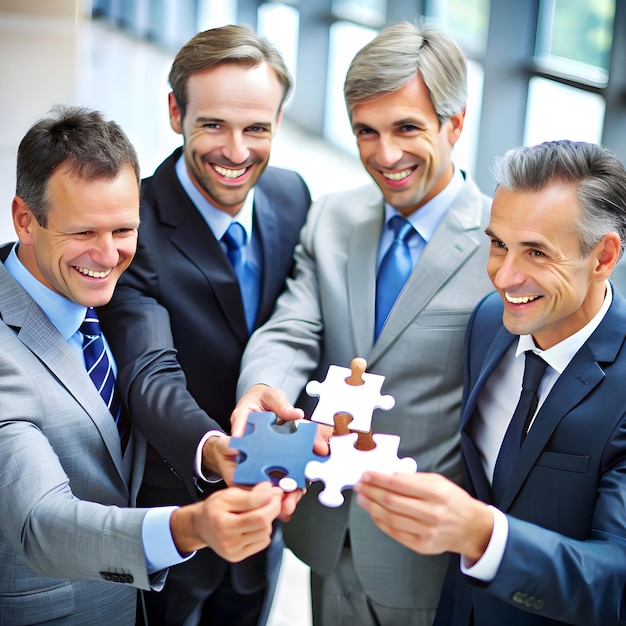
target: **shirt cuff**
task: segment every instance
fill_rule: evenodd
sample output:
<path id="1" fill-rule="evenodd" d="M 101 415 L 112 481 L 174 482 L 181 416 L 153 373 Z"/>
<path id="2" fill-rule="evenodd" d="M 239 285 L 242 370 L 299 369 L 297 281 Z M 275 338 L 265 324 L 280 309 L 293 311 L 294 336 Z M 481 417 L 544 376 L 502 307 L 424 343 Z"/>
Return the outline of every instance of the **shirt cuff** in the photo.
<path id="1" fill-rule="evenodd" d="M 217 430 L 211 430 L 204 435 L 200 441 L 196 451 L 194 466 L 194 471 L 197 477 L 208 483 L 216 483 L 221 481 L 222 477 L 216 474 L 206 477 L 202 471 L 202 452 L 204 444 L 209 438 L 216 437 L 223 437 L 227 436 L 224 432 Z"/>
<path id="2" fill-rule="evenodd" d="M 489 506 L 493 514 L 493 528 L 491 538 L 485 551 L 481 557 L 475 564 L 470 567 L 466 567 L 464 563 L 464 558 L 461 558 L 461 572 L 476 579 L 486 582 L 492 581 L 495 577 L 503 557 L 508 537 L 508 521 L 506 516 L 502 511 L 490 505 Z"/>
<path id="3" fill-rule="evenodd" d="M 179 507 L 171 506 L 169 507 L 158 507 L 149 509 L 144 517 L 142 527 L 142 540 L 148 573 L 153 574 L 169 567 L 183 562 L 191 558 L 195 552 L 183 557 L 179 553 L 172 538 L 170 526 L 171 513 Z"/>

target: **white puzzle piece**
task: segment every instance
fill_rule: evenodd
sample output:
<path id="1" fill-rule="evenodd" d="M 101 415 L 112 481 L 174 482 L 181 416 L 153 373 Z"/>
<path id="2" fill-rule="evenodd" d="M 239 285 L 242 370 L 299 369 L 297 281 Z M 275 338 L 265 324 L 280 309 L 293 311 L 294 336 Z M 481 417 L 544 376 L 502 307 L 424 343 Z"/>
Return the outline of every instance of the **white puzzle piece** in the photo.
<path id="1" fill-rule="evenodd" d="M 305 468 L 305 475 L 310 480 L 322 480 L 325 484 L 325 488 L 318 496 L 319 502 L 328 507 L 339 507 L 344 501 L 342 491 L 355 485 L 366 471 L 374 471 L 386 474 L 401 473 L 414 473 L 417 469 L 417 462 L 411 456 L 399 459 L 397 455 L 400 437 L 395 435 L 379 434 L 372 435 L 376 445 L 374 449 L 366 451 L 357 450 L 355 446 L 358 436 L 356 432 L 351 434 L 331 437 L 330 442 L 330 459 L 324 462 L 310 461 Z"/>

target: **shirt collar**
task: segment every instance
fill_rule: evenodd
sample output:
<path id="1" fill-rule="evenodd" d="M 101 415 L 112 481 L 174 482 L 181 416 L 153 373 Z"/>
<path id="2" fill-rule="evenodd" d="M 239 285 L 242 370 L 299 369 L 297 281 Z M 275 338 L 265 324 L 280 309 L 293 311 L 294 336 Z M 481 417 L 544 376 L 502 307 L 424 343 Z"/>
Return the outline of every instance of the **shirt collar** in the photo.
<path id="1" fill-rule="evenodd" d="M 242 225 L 246 232 L 246 241 L 251 241 L 252 231 L 254 188 L 249 191 L 240 210 L 234 218 L 212 204 L 198 189 L 190 177 L 182 153 L 176 163 L 176 174 L 185 191 L 212 231 L 216 239 L 220 240 L 232 222 L 237 221 Z"/>
<path id="2" fill-rule="evenodd" d="M 85 316 L 86 308 L 51 290 L 32 275 L 22 263 L 16 254 L 18 242 L 13 247 L 4 263 L 5 268 L 18 284 L 23 288 L 42 310 L 66 341 L 77 332 Z"/>
<path id="3" fill-rule="evenodd" d="M 412 224 L 426 244 L 429 242 L 438 225 L 462 188 L 464 183 L 464 177 L 461 171 L 455 167 L 452 178 L 443 190 L 433 198 L 405 218 Z M 385 223 L 387 223 L 392 216 L 399 214 L 396 208 L 386 202 L 385 205 Z"/>
<path id="4" fill-rule="evenodd" d="M 540 349 L 535 345 L 532 335 L 520 335 L 516 352 L 516 357 L 528 350 L 532 350 L 539 355 L 554 369 L 560 374 L 564 371 L 567 366 L 574 356 L 589 338 L 601 322 L 606 314 L 612 302 L 612 287 L 609 281 L 606 281 L 606 289 L 604 301 L 600 309 L 596 314 L 585 326 L 575 333 L 545 351 Z"/>

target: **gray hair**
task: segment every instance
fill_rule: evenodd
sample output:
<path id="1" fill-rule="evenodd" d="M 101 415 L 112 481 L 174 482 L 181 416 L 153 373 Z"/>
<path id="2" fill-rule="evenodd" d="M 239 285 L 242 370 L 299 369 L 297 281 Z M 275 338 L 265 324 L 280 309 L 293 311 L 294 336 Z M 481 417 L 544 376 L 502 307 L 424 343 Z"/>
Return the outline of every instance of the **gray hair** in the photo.
<path id="1" fill-rule="evenodd" d="M 570 183 L 575 189 L 581 210 L 578 225 L 582 257 L 586 257 L 607 233 L 616 231 L 621 241 L 620 259 L 626 244 L 626 169 L 616 155 L 606 147 L 590 143 L 562 140 L 543 143 L 535 146 L 514 148 L 495 161 L 492 172 L 498 184 L 514 191 L 530 192 L 539 191 L 554 182 Z"/>
<path id="2" fill-rule="evenodd" d="M 40 226 L 45 228 L 50 207 L 48 192 L 48 182 L 53 173 L 61 166 L 67 166 L 73 174 L 88 181 L 115 178 L 123 167 L 131 165 L 139 185 L 140 175 L 138 159 L 135 149 L 117 122 L 106 120 L 100 112 L 81 107 L 70 107 L 58 105 L 51 110 L 49 116 L 38 121 L 29 129 L 17 149 L 16 194 L 27 204 Z"/>
<path id="3" fill-rule="evenodd" d="M 452 115 L 462 112 L 466 108 L 467 94 L 467 72 L 465 56 L 453 39 L 443 32 L 431 27 L 416 26 L 407 22 L 400 22 L 383 30 L 356 54 L 349 67 L 344 84 L 344 95 L 349 115 L 355 105 L 398 90 L 420 73 L 430 93 L 434 108 L 441 124 Z"/>

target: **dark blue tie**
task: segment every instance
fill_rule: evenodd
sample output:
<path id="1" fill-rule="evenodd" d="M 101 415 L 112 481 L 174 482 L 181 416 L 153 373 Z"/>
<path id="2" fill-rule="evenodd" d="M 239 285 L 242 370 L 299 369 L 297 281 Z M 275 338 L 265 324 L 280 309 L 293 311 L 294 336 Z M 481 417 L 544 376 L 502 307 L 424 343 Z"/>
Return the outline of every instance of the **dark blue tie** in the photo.
<path id="1" fill-rule="evenodd" d="M 494 502 L 499 503 L 506 487 L 532 419 L 537 408 L 538 402 L 538 388 L 547 366 L 546 362 L 531 350 L 525 352 L 525 366 L 520 397 L 514 413 L 504 437 L 496 462 L 492 484 L 492 493 Z"/>
<path id="2" fill-rule="evenodd" d="M 245 249 L 246 243 L 246 231 L 240 223 L 233 221 L 222 237 L 227 249 L 227 256 L 237 276 L 242 296 L 248 332 L 252 332 L 257 317 L 260 295 L 259 290 L 260 284 L 255 267 L 250 263 L 246 261 Z"/>
<path id="3" fill-rule="evenodd" d="M 128 440 L 129 433 L 122 415 L 122 409 L 120 397 L 116 390 L 115 377 L 103 340 L 98 317 L 96 311 L 91 307 L 87 309 L 85 318 L 79 330 L 83 335 L 83 350 L 85 365 L 91 379 L 115 420 L 122 444 L 123 451 Z"/>
<path id="4" fill-rule="evenodd" d="M 395 215 L 388 222 L 394 232 L 394 240 L 383 258 L 377 275 L 376 292 L 375 331 L 375 339 L 377 339 L 398 296 L 412 271 L 412 262 L 408 244 L 408 240 L 416 231 L 409 221 L 399 215 Z"/>

